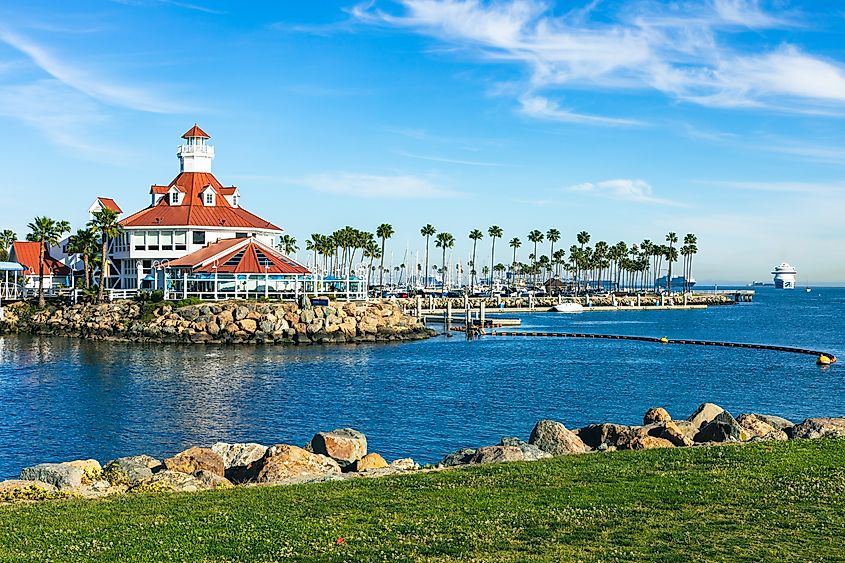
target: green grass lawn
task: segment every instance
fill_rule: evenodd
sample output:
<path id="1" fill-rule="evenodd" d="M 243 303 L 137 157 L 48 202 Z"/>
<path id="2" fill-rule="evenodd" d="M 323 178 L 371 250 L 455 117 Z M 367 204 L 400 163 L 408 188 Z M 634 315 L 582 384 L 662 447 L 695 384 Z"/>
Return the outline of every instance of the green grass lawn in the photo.
<path id="1" fill-rule="evenodd" d="M 259 487 L 188 494 L 139 494 L 98 501 L 57 501 L 0 507 L 0 561 L 278 561 L 294 559 L 352 561 L 393 560 L 491 560 L 502 561 L 561 560 L 828 561 L 845 559 L 845 440 L 773 442 L 748 445 L 580 455 L 530 463 L 521 462 L 407 476 L 285 487 Z"/>

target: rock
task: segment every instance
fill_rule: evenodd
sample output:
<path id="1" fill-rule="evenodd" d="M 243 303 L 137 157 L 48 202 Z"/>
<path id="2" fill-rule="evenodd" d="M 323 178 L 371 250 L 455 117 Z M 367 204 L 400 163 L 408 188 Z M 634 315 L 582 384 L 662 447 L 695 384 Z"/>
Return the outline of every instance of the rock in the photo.
<path id="1" fill-rule="evenodd" d="M 666 409 L 658 407 L 653 407 L 646 412 L 643 419 L 643 424 L 646 425 L 657 423 L 665 423 L 671 421 L 671 417 Z"/>
<path id="2" fill-rule="evenodd" d="M 167 470 L 172 471 L 176 471 L 190 475 L 199 470 L 204 470 L 212 472 L 222 477 L 224 476 L 225 470 L 223 458 L 212 450 L 208 448 L 196 447 L 192 447 L 169 458 L 164 460 L 164 465 Z"/>
<path id="3" fill-rule="evenodd" d="M 677 447 L 681 447 L 692 446 L 694 442 L 693 437 L 696 432 L 692 424 L 687 421 L 669 421 L 662 425 L 658 428 L 657 437 L 667 440 Z"/>
<path id="4" fill-rule="evenodd" d="M 367 441 L 364 434 L 351 428 L 342 428 L 326 432 L 319 432 L 312 438 L 311 443 L 312 452 L 330 457 L 342 465 L 347 465 L 367 455 Z"/>
<path id="5" fill-rule="evenodd" d="M 499 445 L 517 447 L 521 450 L 524 460 L 529 461 L 535 461 L 541 459 L 553 457 L 550 454 L 544 451 L 537 446 L 524 441 L 515 437 L 503 437 Z"/>
<path id="6" fill-rule="evenodd" d="M 23 469 L 20 474 L 20 479 L 45 482 L 61 490 L 74 490 L 79 488 L 82 484 L 84 476 L 84 471 L 80 468 L 63 463 L 45 463 Z"/>
<path id="7" fill-rule="evenodd" d="M 759 438 L 779 430 L 761 418 L 754 414 L 742 414 L 737 417 L 737 421 L 748 434 L 752 438 Z"/>
<path id="8" fill-rule="evenodd" d="M 98 479 L 102 472 L 102 466 L 97 460 L 91 459 L 87 459 L 85 460 L 77 460 L 66 462 L 64 464 L 72 467 L 76 467 L 82 470 L 84 474 L 83 482 L 90 482 Z"/>
<path id="9" fill-rule="evenodd" d="M 140 482 L 128 490 L 158 490 L 180 492 L 191 492 L 201 490 L 208 488 L 205 483 L 196 477 L 179 471 L 163 470 Z"/>
<path id="10" fill-rule="evenodd" d="M 785 430 L 790 439 L 811 439 L 823 437 L 836 437 L 845 436 L 845 418 L 808 418 L 801 423 Z"/>
<path id="11" fill-rule="evenodd" d="M 599 449 L 603 444 L 605 448 L 612 447 L 619 449 L 628 449 L 630 443 L 636 436 L 640 434 L 639 427 L 632 427 L 623 425 L 604 423 L 606 424 L 592 424 L 579 429 L 575 432 L 585 445 L 593 449 Z"/>
<path id="12" fill-rule="evenodd" d="M 227 470 L 233 467 L 242 466 L 246 466 L 253 462 L 263 458 L 267 451 L 267 446 L 255 443 L 231 443 L 217 442 L 211 448 L 211 450 L 221 456 L 224 462 L 224 468 Z"/>
<path id="13" fill-rule="evenodd" d="M 51 484 L 35 480 L 26 480 L 15 479 L 0 482 L 0 503 L 5 502 L 23 500 L 40 500 L 57 496 L 57 488 Z"/>
<path id="14" fill-rule="evenodd" d="M 771 415 L 759 414 L 754 414 L 757 418 L 763 421 L 777 429 L 782 430 L 791 427 L 795 425 L 795 423 L 787 419 L 780 417 Z"/>
<path id="15" fill-rule="evenodd" d="M 255 332 L 257 328 L 257 324 L 255 320 L 251 319 L 244 319 L 237 322 L 238 326 L 244 331 L 251 334 Z"/>
<path id="16" fill-rule="evenodd" d="M 476 449 L 468 448 L 463 448 L 461 449 L 446 455 L 438 465 L 449 467 L 468 464 L 476 452 Z"/>
<path id="17" fill-rule="evenodd" d="M 638 450 L 664 448 L 671 448 L 676 446 L 672 442 L 666 439 L 645 434 L 641 436 L 636 436 L 631 442 L 628 449 Z"/>
<path id="18" fill-rule="evenodd" d="M 283 444 L 279 444 L 269 448 L 266 456 L 261 460 L 261 468 L 255 481 L 259 483 L 280 483 L 307 480 L 322 476 L 341 473 L 340 467 L 336 461 L 324 455 L 309 452 L 299 447 Z"/>
<path id="19" fill-rule="evenodd" d="M 724 442 L 741 441 L 747 439 L 748 435 L 739 423 L 738 424 L 728 412 L 724 411 L 716 416 L 712 421 L 706 423 L 693 438 L 695 442 L 701 443 L 710 442 Z"/>
<path id="20" fill-rule="evenodd" d="M 402 458 L 394 460 L 390 463 L 390 467 L 400 471 L 410 471 L 419 469 L 419 465 L 415 463 L 413 459 L 409 458 Z"/>
<path id="21" fill-rule="evenodd" d="M 354 467 L 351 471 L 361 472 L 369 470 L 385 468 L 389 466 L 382 456 L 377 453 L 369 453 L 352 464 Z"/>
<path id="22" fill-rule="evenodd" d="M 544 451 L 554 456 L 562 455 L 572 453 L 583 453 L 589 450 L 588 446 L 576 434 L 566 428 L 562 423 L 551 420 L 540 420 L 535 426 L 532 431 L 529 439 L 529 443 L 535 445 Z"/>
<path id="23" fill-rule="evenodd" d="M 205 488 L 212 489 L 226 489 L 233 488 L 234 485 L 227 479 L 207 470 L 199 470 L 194 475 L 203 485 Z"/>
<path id="24" fill-rule="evenodd" d="M 520 461 L 524 459 L 522 452 L 517 446 L 508 446 L 496 445 L 478 448 L 473 456 L 470 458 L 469 463 L 474 464 L 481 464 L 496 463 L 514 461 Z"/>
<path id="25" fill-rule="evenodd" d="M 124 475 L 129 485 L 134 485 L 152 476 L 153 470 L 158 468 L 162 465 L 160 461 L 147 455 L 138 455 L 118 458 L 107 463 L 105 469 L 106 474 L 115 472 Z"/>
<path id="26" fill-rule="evenodd" d="M 703 403 L 687 420 L 693 423 L 696 429 L 700 429 L 707 423 L 711 422 L 719 413 L 724 412 L 723 408 L 712 403 Z"/>

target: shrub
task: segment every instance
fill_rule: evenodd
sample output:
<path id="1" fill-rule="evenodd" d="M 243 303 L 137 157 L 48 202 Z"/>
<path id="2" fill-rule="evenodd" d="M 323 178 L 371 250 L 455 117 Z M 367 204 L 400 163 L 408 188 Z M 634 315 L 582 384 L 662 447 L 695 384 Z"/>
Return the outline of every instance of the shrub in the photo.
<path id="1" fill-rule="evenodd" d="M 173 304 L 174 308 L 179 308 L 194 305 L 198 305 L 203 303 L 203 300 L 197 297 L 190 297 L 178 301 Z"/>

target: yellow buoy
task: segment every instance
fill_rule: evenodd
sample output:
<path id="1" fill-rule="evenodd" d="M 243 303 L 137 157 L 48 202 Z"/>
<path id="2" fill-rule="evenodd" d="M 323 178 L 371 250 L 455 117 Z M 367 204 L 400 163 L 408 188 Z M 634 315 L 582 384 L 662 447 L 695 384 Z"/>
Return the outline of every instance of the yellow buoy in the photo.
<path id="1" fill-rule="evenodd" d="M 668 343 L 668 339 L 666 337 L 662 337 L 660 340 L 661 343 Z"/>
<path id="2" fill-rule="evenodd" d="M 817 361 L 817 365 L 827 366 L 831 364 L 831 359 L 827 356 L 823 354 L 818 357 Z"/>

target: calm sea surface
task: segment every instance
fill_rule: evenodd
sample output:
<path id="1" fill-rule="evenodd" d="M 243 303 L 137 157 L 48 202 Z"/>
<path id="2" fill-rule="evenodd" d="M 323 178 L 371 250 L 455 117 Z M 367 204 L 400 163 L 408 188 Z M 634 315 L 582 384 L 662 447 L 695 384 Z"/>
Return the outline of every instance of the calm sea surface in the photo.
<path id="1" fill-rule="evenodd" d="M 845 361 L 824 370 L 810 356 L 764 351 L 613 341 L 528 338 L 487 338 L 469 342 L 459 336 L 405 344 L 320 347 L 215 347 L 159 346 L 88 342 L 61 338 L 0 337 L 0 478 L 15 477 L 22 467 L 40 462 L 92 457 L 102 460 L 144 452 L 162 458 L 191 445 L 227 441 L 305 444 L 316 431 L 351 425 L 367 434 L 371 449 L 391 458 L 410 456 L 420 462 L 434 462 L 456 448 L 496 443 L 503 434 L 527 437 L 536 419 L 553 418 L 573 427 L 595 422 L 641 423 L 643 411 L 661 405 L 678 417 L 686 417 L 700 402 L 713 401 L 737 413 L 755 411 L 795 418 L 845 414 Z M 579 315 L 544 313 L 522 316 L 524 329 L 692 338 L 800 346 L 831 351 L 845 360 L 845 289 L 817 288 L 810 293 L 759 289 L 754 303 L 692 311 L 589 312 Z"/>

